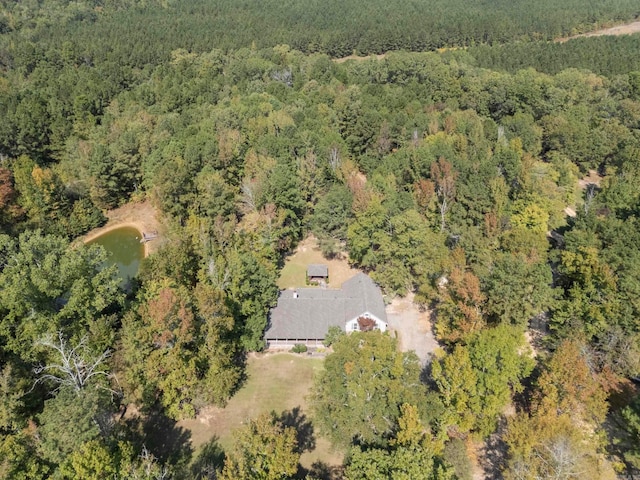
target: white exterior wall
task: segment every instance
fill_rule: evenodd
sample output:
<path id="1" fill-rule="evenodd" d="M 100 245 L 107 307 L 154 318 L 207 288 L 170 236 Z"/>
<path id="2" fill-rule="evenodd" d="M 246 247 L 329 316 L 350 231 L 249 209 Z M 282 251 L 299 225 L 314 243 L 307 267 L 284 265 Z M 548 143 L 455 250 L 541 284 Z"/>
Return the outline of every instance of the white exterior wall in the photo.
<path id="1" fill-rule="evenodd" d="M 357 323 L 358 318 L 363 317 L 369 318 L 375 320 L 376 326 L 381 332 L 385 332 L 388 328 L 387 324 L 379 319 L 374 315 L 369 312 L 365 312 L 350 320 L 345 324 L 345 331 L 348 333 L 359 330 L 358 321 Z"/>

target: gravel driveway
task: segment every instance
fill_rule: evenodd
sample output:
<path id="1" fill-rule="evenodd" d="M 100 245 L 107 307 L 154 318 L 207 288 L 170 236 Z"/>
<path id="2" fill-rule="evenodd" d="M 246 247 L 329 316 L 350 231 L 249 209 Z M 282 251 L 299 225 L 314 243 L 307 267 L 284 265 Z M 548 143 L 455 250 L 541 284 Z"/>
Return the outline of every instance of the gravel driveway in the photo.
<path id="1" fill-rule="evenodd" d="M 430 319 L 430 313 L 428 310 L 422 311 L 413 303 L 413 294 L 410 294 L 405 297 L 400 298 L 396 298 L 386 307 L 387 319 L 390 330 L 396 333 L 398 337 L 401 350 L 404 351 L 414 350 L 423 365 L 429 360 L 435 350 L 439 346 L 433 335 Z"/>

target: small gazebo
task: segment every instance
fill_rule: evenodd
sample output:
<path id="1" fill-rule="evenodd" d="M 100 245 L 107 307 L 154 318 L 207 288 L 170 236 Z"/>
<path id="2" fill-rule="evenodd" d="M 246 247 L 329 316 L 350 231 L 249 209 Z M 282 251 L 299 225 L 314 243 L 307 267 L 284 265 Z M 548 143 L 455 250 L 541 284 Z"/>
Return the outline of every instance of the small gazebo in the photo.
<path id="1" fill-rule="evenodd" d="M 307 270 L 307 283 L 310 284 L 316 283 L 317 284 L 324 284 L 328 283 L 328 266 L 323 264 L 309 264 Z"/>

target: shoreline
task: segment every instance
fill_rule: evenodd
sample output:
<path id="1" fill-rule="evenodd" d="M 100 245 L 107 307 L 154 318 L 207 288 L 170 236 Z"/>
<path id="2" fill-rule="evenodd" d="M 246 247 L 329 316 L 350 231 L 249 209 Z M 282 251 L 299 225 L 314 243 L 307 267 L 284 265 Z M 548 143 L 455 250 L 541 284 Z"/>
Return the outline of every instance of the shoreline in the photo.
<path id="1" fill-rule="evenodd" d="M 139 233 L 141 239 L 144 232 L 150 232 L 157 231 L 160 237 L 144 243 L 144 258 L 156 252 L 162 242 L 162 237 L 166 230 L 157 218 L 156 210 L 149 201 L 139 203 L 129 203 L 115 209 L 106 212 L 107 222 L 106 224 L 90 231 L 76 240 L 85 244 L 111 231 L 124 227 L 135 228 Z"/>
<path id="2" fill-rule="evenodd" d="M 125 227 L 133 228 L 139 232 L 141 239 L 144 231 L 140 222 L 126 222 L 122 223 L 115 223 L 111 224 L 107 223 L 103 227 L 99 227 L 93 230 L 80 239 L 86 244 L 112 231 L 122 228 L 127 228 Z M 148 257 L 150 254 L 149 242 L 143 243 L 144 249 L 144 258 Z"/>

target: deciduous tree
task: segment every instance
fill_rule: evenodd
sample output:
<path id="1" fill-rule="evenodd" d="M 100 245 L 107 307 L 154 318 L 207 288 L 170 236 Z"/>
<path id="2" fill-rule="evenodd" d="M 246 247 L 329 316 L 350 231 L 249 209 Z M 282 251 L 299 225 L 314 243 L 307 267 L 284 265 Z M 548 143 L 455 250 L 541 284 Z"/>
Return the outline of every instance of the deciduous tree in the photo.
<path id="1" fill-rule="evenodd" d="M 224 467 L 219 478 L 223 480 L 283 480 L 292 479 L 298 470 L 299 453 L 296 453 L 297 442 L 295 429 L 291 427 L 286 427 L 278 421 L 275 414 L 263 414 L 255 419 L 250 421 L 248 425 L 237 432 L 234 447 L 231 453 L 227 455 Z"/>
<path id="2" fill-rule="evenodd" d="M 384 445 L 394 430 L 403 402 L 418 405 L 425 392 L 419 379 L 420 367 L 418 360 L 413 352 L 401 353 L 397 351 L 395 340 L 384 333 L 374 332 L 356 332 L 339 338 L 333 345 L 334 352 L 325 358 L 325 370 L 317 379 L 312 394 L 312 404 L 318 426 L 337 444 L 346 445 L 352 443 L 374 445 Z"/>
<path id="3" fill-rule="evenodd" d="M 391 439 L 388 448 L 371 448 L 356 446 L 350 452 L 345 471 L 345 479 L 352 480 L 446 480 L 455 478 L 452 469 L 445 465 L 440 456 L 439 447 L 422 425 L 416 407 L 404 403 L 401 407 L 401 415 L 398 419 L 398 429 L 395 437 Z"/>

